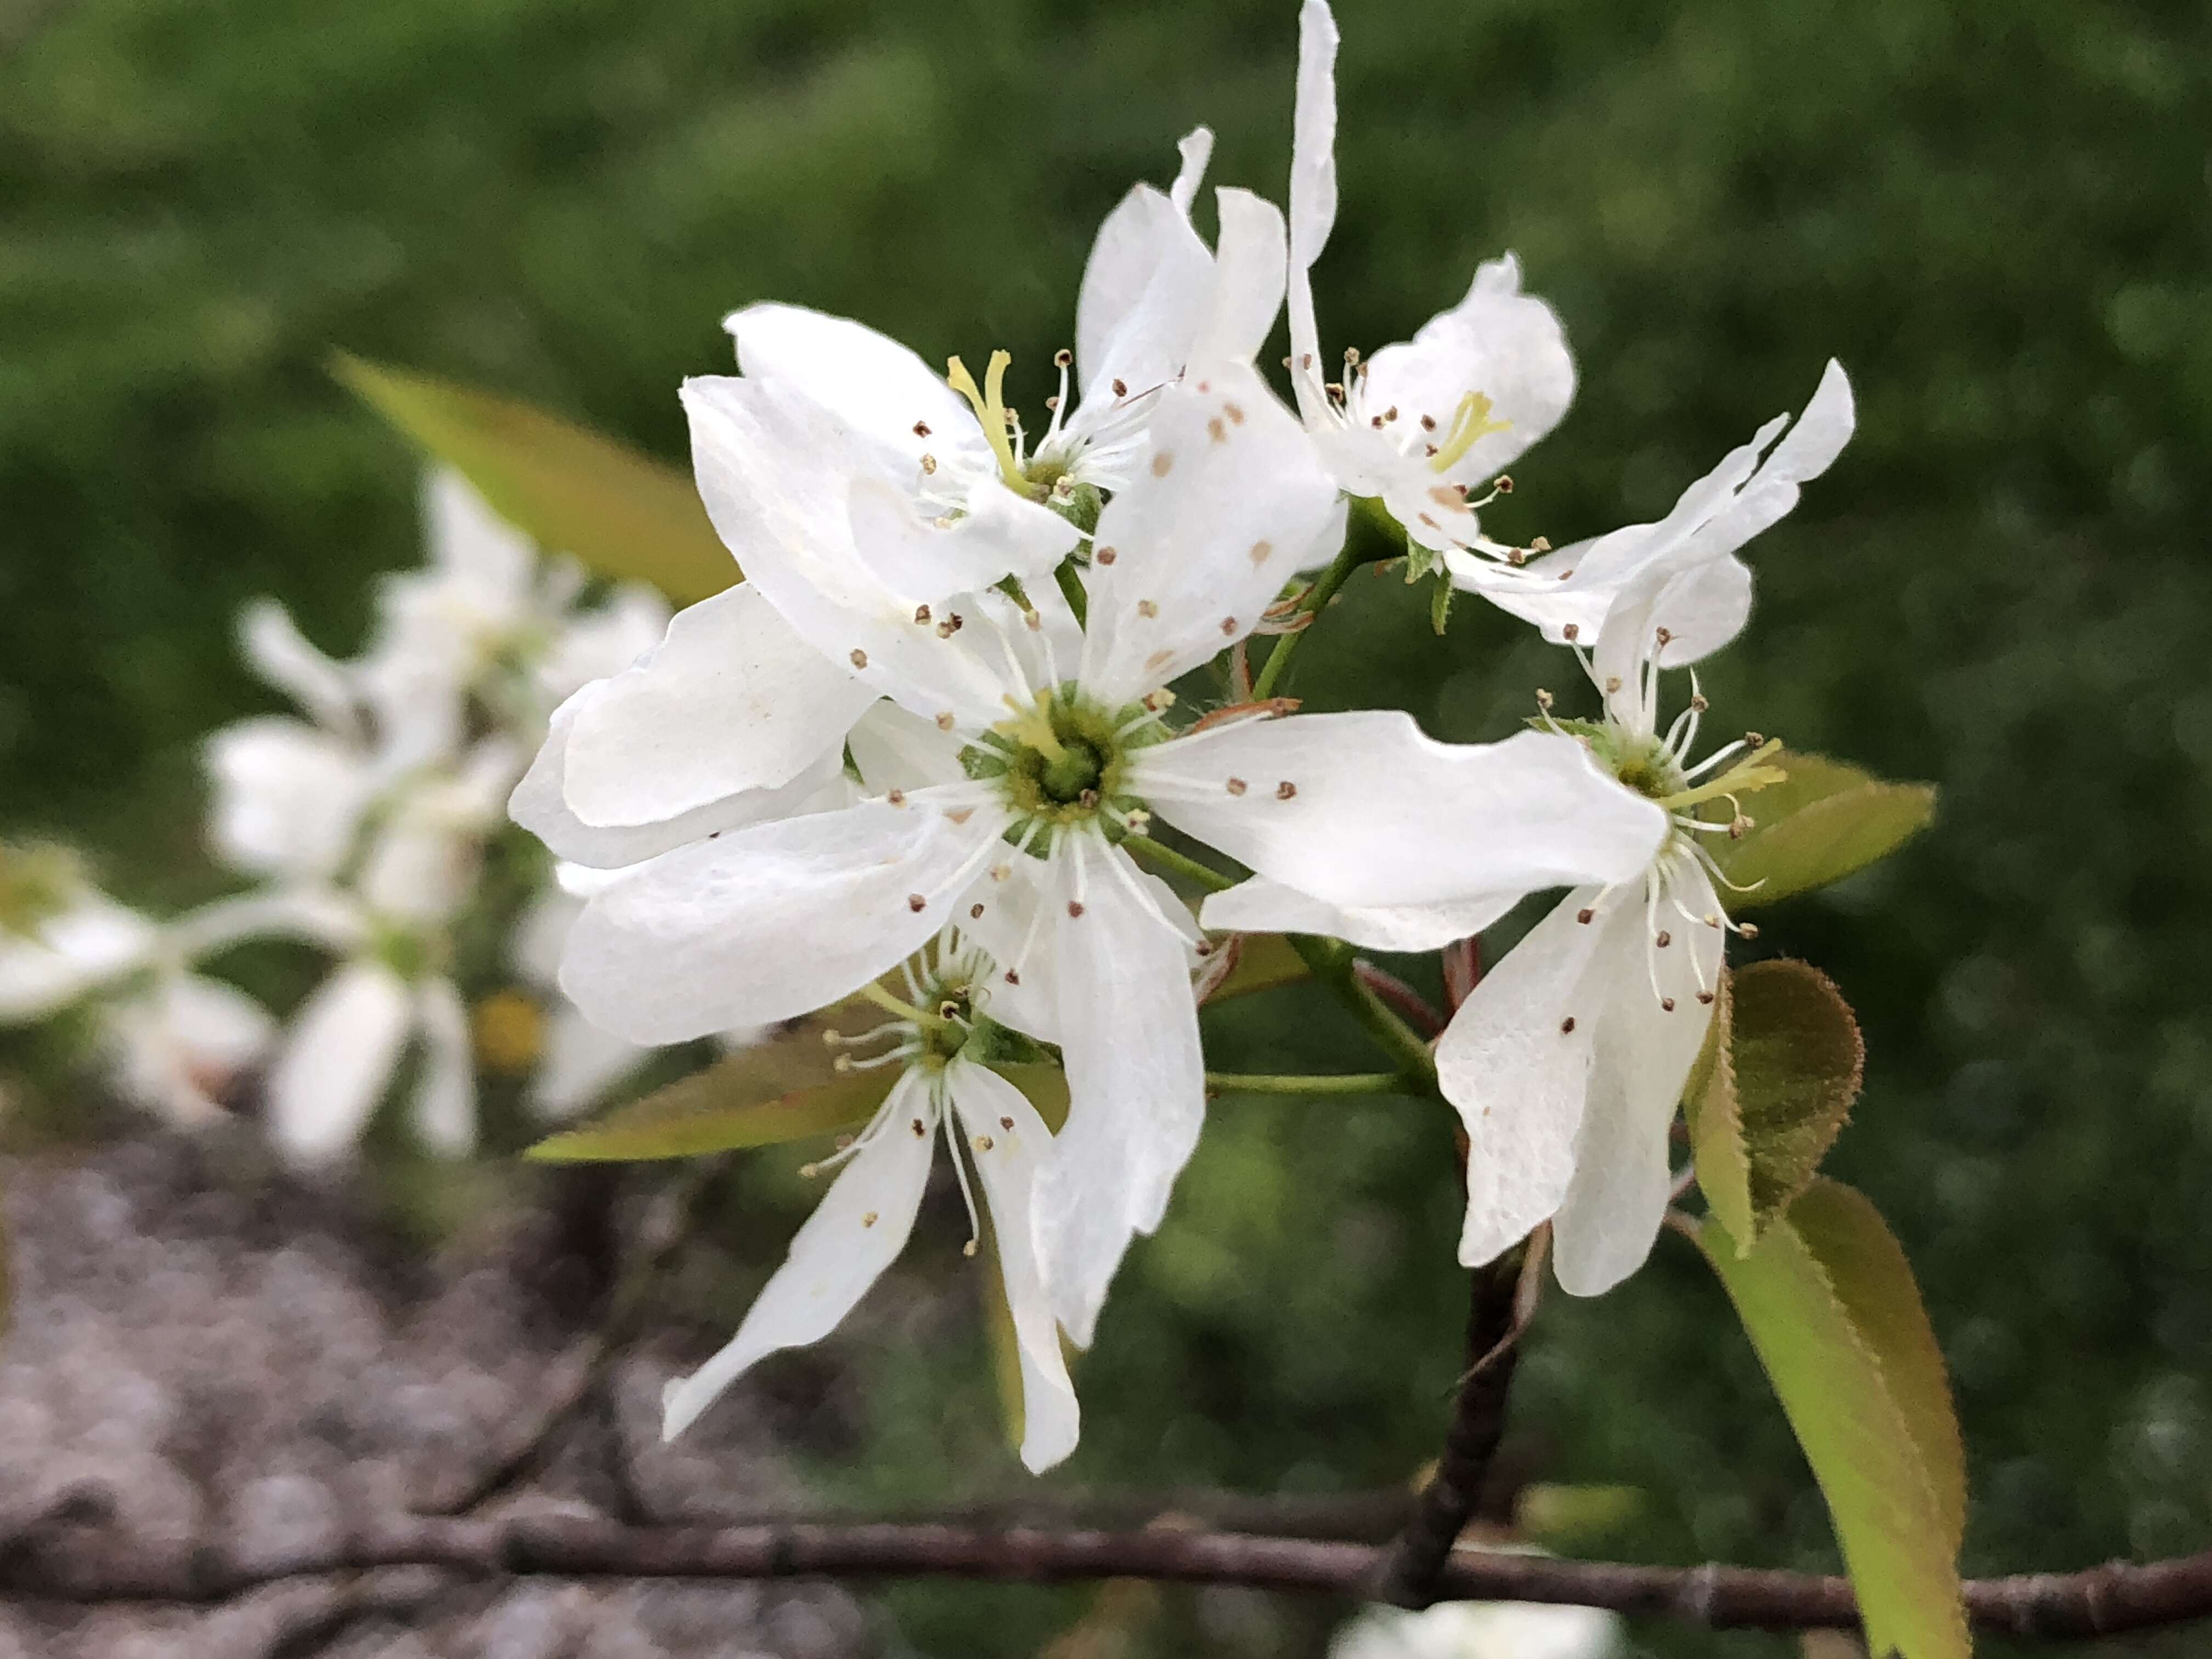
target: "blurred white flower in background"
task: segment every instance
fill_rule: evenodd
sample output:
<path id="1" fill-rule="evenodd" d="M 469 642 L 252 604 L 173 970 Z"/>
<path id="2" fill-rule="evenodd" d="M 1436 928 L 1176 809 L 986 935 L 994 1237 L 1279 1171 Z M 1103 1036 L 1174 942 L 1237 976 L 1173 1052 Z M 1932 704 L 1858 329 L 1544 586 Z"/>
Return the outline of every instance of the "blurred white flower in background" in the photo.
<path id="1" fill-rule="evenodd" d="M 1443 1603 L 1418 1613 L 1382 1607 L 1366 1610 L 1340 1628 L 1328 1650 L 1329 1659 L 1613 1659 L 1625 1652 L 1622 1620 L 1603 1609 L 1530 1603 Z"/>

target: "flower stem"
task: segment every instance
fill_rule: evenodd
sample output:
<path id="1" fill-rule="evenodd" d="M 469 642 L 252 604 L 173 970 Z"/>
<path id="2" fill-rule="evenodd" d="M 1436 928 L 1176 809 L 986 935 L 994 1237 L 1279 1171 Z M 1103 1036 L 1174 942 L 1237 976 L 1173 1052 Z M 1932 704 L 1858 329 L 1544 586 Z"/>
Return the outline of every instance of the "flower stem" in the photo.
<path id="1" fill-rule="evenodd" d="M 1395 1072 L 1345 1074 L 1255 1074 L 1208 1072 L 1205 1079 L 1209 1090 L 1250 1093 L 1291 1095 L 1355 1095 L 1388 1092 L 1401 1082 Z"/>
<path id="2" fill-rule="evenodd" d="M 1362 565 L 1398 557 L 1405 550 L 1402 531 L 1369 498 L 1352 499 L 1346 542 L 1336 558 L 1310 588 L 1299 605 L 1300 612 L 1316 616 L 1333 599 L 1353 572 Z M 1254 684 L 1251 701 L 1263 701 L 1272 694 L 1297 645 L 1310 626 L 1279 637 Z"/>

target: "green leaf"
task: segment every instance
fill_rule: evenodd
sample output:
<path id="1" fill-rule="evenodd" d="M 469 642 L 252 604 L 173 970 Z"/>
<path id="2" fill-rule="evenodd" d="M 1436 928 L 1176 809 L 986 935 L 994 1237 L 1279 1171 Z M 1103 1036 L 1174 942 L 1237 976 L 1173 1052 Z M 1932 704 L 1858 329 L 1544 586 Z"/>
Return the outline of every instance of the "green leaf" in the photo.
<path id="1" fill-rule="evenodd" d="M 1860 1090 L 1864 1046 L 1851 1012 L 1831 981 L 1806 963 L 1784 960 L 1763 963 L 1724 975 L 1708 1041 L 1694 1067 L 1684 1101 L 1700 1188 L 1715 1216 L 1746 1250 L 1810 1182 L 1846 1121 Z"/>
<path id="2" fill-rule="evenodd" d="M 690 476 L 623 444 L 520 402 L 338 353 L 332 362 L 336 376 L 423 449 L 460 471 L 495 510 L 552 553 L 568 553 L 599 574 L 651 583 L 678 604 L 688 604 L 732 586 L 742 575 L 705 514 Z"/>
<path id="3" fill-rule="evenodd" d="M 1246 933 L 1233 935 L 1236 955 L 1222 978 L 1207 989 L 1202 978 L 1201 1002 L 1209 1006 L 1310 978 L 1312 971 L 1285 936 L 1277 933 Z"/>
<path id="4" fill-rule="evenodd" d="M 1937 793 L 1932 785 L 1884 782 L 1856 768 L 1815 755 L 1784 750 L 1777 762 L 1789 774 L 1786 781 L 1742 799 L 1756 825 L 1737 842 L 1718 838 L 1711 849 L 1728 882 L 1753 890 L 1724 894 L 1731 911 L 1749 908 L 1832 884 L 1885 857 L 1933 820 Z"/>
<path id="5" fill-rule="evenodd" d="M 1699 1226 L 1698 1242 L 1726 1288 L 1824 1493 L 1860 1606 L 1872 1656 L 1895 1652 L 1908 1659 L 1965 1659 L 1971 1650 L 1956 1566 L 1966 1500 L 1963 1451 L 1940 1354 L 1905 1255 L 1870 1204 L 1853 1189 L 1825 1180 L 1810 1186 L 1747 1255 L 1716 1218 Z"/>

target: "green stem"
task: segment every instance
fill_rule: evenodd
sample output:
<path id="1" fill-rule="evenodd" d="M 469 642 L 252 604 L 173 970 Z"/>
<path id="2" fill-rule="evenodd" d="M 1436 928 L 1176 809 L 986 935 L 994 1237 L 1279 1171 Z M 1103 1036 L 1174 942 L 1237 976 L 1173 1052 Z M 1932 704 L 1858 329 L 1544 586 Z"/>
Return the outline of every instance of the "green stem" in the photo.
<path id="1" fill-rule="evenodd" d="M 1252 701 L 1261 701 L 1272 695 L 1300 640 L 1317 623 L 1318 613 L 1332 600 L 1357 568 L 1401 556 L 1405 550 L 1403 532 L 1371 498 L 1354 498 L 1350 504 L 1346 544 L 1335 559 L 1311 586 L 1299 605 L 1299 613 L 1316 616 L 1316 621 L 1297 632 L 1282 635 L 1273 647 L 1255 683 Z"/>
<path id="2" fill-rule="evenodd" d="M 1087 595 L 1073 559 L 1067 559 L 1054 568 L 1055 580 L 1078 623 L 1084 624 L 1087 620 Z"/>
<path id="3" fill-rule="evenodd" d="M 1280 1095 L 1355 1095 L 1386 1092 L 1400 1085 L 1401 1076 L 1395 1072 L 1348 1074 L 1255 1074 L 1208 1072 L 1206 1076 L 1207 1088 L 1218 1091 Z"/>
<path id="4" fill-rule="evenodd" d="M 1143 860 L 1195 881 L 1212 891 L 1222 891 L 1236 884 L 1237 878 L 1230 877 L 1166 846 L 1150 836 L 1132 834 L 1124 839 L 1121 846 Z"/>

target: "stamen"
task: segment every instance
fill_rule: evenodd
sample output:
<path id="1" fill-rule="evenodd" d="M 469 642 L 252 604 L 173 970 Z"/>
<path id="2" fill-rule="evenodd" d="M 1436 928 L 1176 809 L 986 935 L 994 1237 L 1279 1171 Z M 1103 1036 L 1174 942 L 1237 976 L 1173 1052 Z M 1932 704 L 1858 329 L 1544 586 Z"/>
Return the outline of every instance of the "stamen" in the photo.
<path id="1" fill-rule="evenodd" d="M 954 1124 L 955 1112 L 939 1104 L 939 1121 L 956 1172 L 970 1224 L 970 1236 L 963 1248 L 963 1255 L 971 1258 L 977 1253 L 980 1243 L 980 1221 L 975 1196 L 969 1182 L 959 1136 Z"/>

